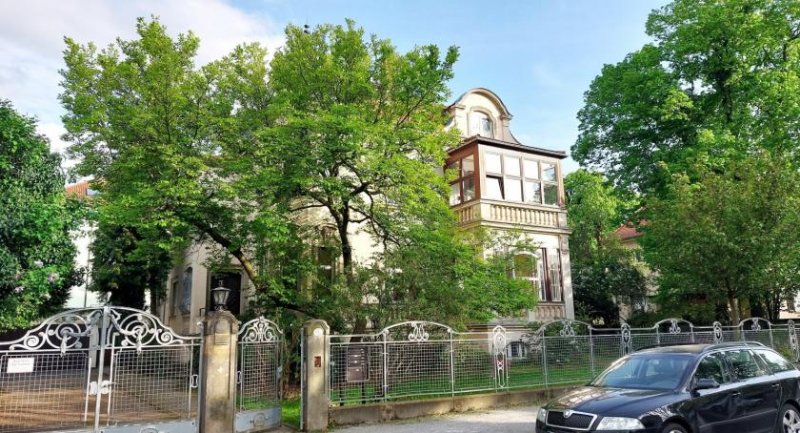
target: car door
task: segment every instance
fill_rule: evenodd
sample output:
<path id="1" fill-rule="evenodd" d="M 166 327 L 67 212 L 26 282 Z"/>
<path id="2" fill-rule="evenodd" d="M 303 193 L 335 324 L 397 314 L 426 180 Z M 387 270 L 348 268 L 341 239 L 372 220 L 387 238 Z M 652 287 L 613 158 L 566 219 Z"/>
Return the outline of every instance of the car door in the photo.
<path id="1" fill-rule="evenodd" d="M 692 391 L 692 405 L 696 414 L 698 429 L 700 433 L 724 433 L 734 431 L 734 427 L 737 422 L 736 416 L 737 412 L 738 386 L 732 379 L 731 375 L 720 352 L 706 354 L 698 363 L 695 373 L 690 386 L 694 386 L 699 379 L 713 379 L 720 384 L 719 388 Z"/>
<path id="2" fill-rule="evenodd" d="M 738 397 L 737 430 L 756 433 L 767 433 L 773 430 L 779 408 L 780 384 L 777 378 L 769 373 L 756 359 L 752 351 L 746 348 L 724 351 L 723 355 L 731 370 L 738 386 Z"/>

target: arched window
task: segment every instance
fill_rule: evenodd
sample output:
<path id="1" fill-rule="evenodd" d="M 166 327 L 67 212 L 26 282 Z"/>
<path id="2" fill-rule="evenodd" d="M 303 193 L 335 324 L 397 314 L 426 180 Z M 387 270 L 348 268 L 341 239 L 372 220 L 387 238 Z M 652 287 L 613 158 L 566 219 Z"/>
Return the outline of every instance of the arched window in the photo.
<path id="1" fill-rule="evenodd" d="M 483 112 L 476 111 L 471 113 L 470 120 L 470 135 L 479 135 L 484 137 L 493 138 L 494 134 L 493 123 L 489 115 Z"/>

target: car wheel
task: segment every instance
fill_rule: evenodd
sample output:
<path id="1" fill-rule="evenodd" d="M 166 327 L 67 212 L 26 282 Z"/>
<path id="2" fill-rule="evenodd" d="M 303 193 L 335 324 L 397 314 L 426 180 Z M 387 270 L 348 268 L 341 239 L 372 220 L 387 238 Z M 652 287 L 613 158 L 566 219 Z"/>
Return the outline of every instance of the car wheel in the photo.
<path id="1" fill-rule="evenodd" d="M 800 412 L 795 406 L 788 404 L 784 404 L 780 413 L 780 423 L 779 432 L 784 433 L 800 433 Z"/>
<path id="2" fill-rule="evenodd" d="M 678 424 L 674 423 L 669 423 L 671 424 L 668 424 L 663 428 L 662 433 L 687 433 L 687 430 L 682 426 Z"/>

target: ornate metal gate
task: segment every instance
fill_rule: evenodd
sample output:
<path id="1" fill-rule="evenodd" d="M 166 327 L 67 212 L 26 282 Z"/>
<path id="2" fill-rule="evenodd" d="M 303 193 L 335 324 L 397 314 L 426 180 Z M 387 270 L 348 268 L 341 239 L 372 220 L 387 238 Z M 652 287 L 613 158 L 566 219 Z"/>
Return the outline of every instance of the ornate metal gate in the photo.
<path id="1" fill-rule="evenodd" d="M 202 340 L 199 336 L 180 336 L 154 316 L 142 311 L 119 307 L 103 307 L 68 311 L 49 318 L 17 340 L 0 343 L 0 433 L 22 433 L 72 430 L 111 433 L 192 433 L 197 431 L 198 377 Z"/>
<path id="2" fill-rule="evenodd" d="M 260 316 L 242 325 L 238 335 L 238 352 L 237 393 L 235 424 L 235 432 L 240 433 L 263 430 L 281 425 L 281 408 L 280 404 L 281 394 L 283 333 L 275 323 Z"/>

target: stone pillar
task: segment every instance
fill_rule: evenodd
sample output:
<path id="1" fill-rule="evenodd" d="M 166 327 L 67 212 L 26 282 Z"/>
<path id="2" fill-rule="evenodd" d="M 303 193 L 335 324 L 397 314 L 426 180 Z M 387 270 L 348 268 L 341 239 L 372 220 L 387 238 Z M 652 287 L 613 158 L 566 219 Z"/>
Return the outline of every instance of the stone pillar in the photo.
<path id="1" fill-rule="evenodd" d="M 200 415 L 200 433 L 234 433 L 236 373 L 237 367 L 236 351 L 237 347 L 238 320 L 229 311 L 208 311 L 203 320 L 203 344 L 201 380 Z"/>
<path id="2" fill-rule="evenodd" d="M 329 357 L 327 339 L 330 330 L 328 324 L 322 320 L 310 320 L 304 324 L 303 335 L 304 368 L 302 372 L 303 378 L 303 386 L 301 390 L 303 397 L 302 417 L 304 431 L 314 431 L 327 430 L 329 403 L 326 387 L 329 370 Z"/>

